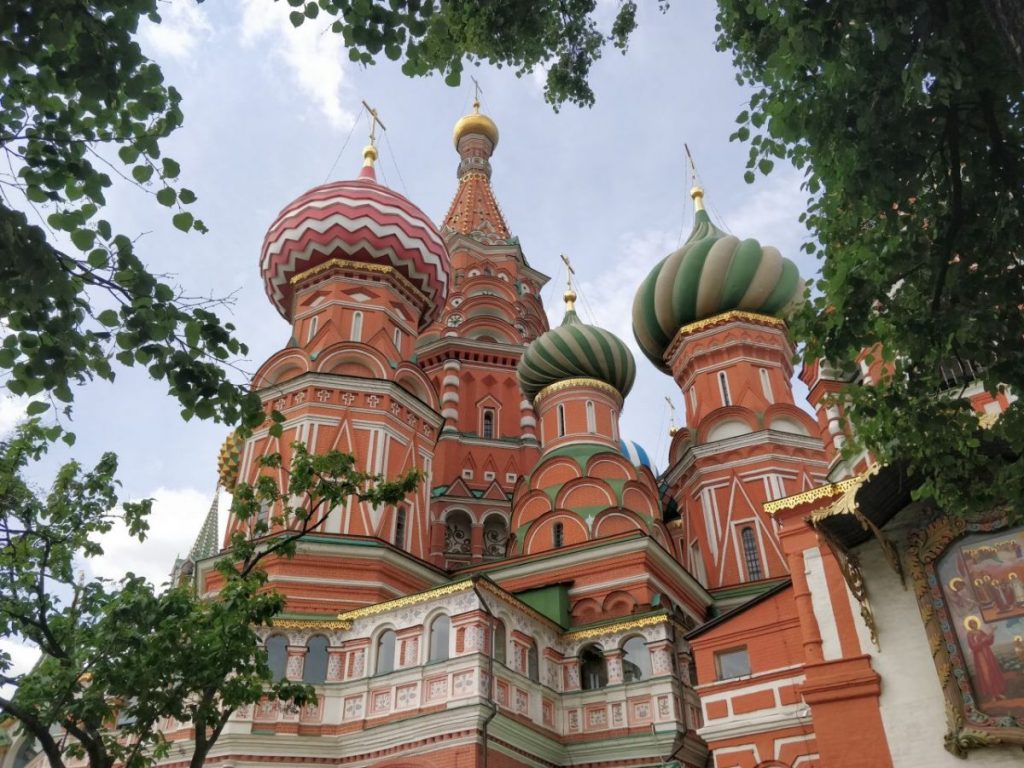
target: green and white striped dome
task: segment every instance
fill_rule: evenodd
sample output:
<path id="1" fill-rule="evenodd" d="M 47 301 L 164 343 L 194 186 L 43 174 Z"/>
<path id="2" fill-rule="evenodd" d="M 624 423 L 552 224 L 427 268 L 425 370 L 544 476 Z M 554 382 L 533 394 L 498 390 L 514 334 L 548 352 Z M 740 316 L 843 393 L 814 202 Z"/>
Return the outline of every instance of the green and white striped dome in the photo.
<path id="1" fill-rule="evenodd" d="M 636 370 L 634 359 L 626 345 L 615 335 L 603 329 L 583 323 L 576 314 L 573 305 L 575 294 L 570 292 L 566 294 L 567 310 L 561 325 L 541 335 L 527 347 L 516 371 L 521 390 L 531 402 L 538 393 L 549 385 L 569 379 L 578 378 L 595 379 L 612 386 L 624 399 L 633 386 Z"/>
<path id="2" fill-rule="evenodd" d="M 803 299 L 804 284 L 794 263 L 783 257 L 775 247 L 763 246 L 755 239 L 741 240 L 718 229 L 711 221 L 702 204 L 703 191 L 696 187 L 691 193 L 696 203 L 694 228 L 684 245 L 657 264 L 641 285 L 634 299 L 633 312 L 633 332 L 644 354 L 663 372 L 670 372 L 663 355 L 680 329 L 691 323 L 732 310 L 741 310 L 764 315 L 784 317 Z"/>

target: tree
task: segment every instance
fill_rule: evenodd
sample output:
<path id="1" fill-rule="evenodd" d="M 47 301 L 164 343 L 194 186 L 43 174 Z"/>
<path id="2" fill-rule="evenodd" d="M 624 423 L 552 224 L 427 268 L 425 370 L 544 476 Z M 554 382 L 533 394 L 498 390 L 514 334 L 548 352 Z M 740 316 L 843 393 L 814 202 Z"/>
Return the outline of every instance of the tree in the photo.
<path id="1" fill-rule="evenodd" d="M 0 713 L 13 718 L 38 742 L 52 768 L 65 768 L 70 758 L 84 758 L 91 768 L 142 768 L 166 753 L 168 746 L 160 729 L 165 718 L 174 718 L 195 728 L 190 766 L 199 768 L 235 710 L 268 696 L 301 706 L 312 693 L 310 686 L 272 678 L 264 653 L 259 652 L 257 628 L 268 625 L 283 606 L 283 597 L 266 589 L 266 575 L 259 565 L 268 557 L 289 557 L 299 539 L 322 524 L 329 511 L 352 497 L 375 504 L 397 503 L 413 489 L 421 477 L 415 471 L 393 483 L 355 470 L 353 457 L 336 452 L 314 457 L 296 443 L 286 490 L 267 474 L 253 486 L 238 486 L 232 511 L 239 519 L 252 521 L 247 535 L 235 533 L 230 550 L 216 563 L 224 584 L 215 599 L 201 599 L 191 583 L 173 584 L 161 592 L 131 573 L 118 582 L 74 576 L 76 570 L 103 553 L 100 537 L 119 521 L 138 538 L 144 538 L 151 502 L 118 503 L 115 456 L 107 453 L 90 472 L 73 463 L 64 465 L 46 496 L 35 492 L 23 478 L 25 469 L 47 445 L 38 421 L 31 421 L 0 452 L 0 636 L 30 639 L 44 655 L 32 672 L 13 674 L 9 655 L 0 653 L 0 683 L 15 686 L 14 695 L 0 698 Z M 265 504 L 278 511 L 267 520 L 255 514 Z M 265 457 L 266 468 L 278 468 L 280 455 Z"/>
<path id="2" fill-rule="evenodd" d="M 263 419 L 258 398 L 231 383 L 223 362 L 247 351 L 205 302 L 189 299 L 146 268 L 129 236 L 118 233 L 100 214 L 113 173 L 173 210 L 173 225 L 183 231 L 206 229 L 189 209 L 197 196 L 177 183 L 179 164 L 161 154 L 161 142 L 183 122 L 179 92 L 165 85 L 159 66 L 145 58 L 133 37 L 141 18 L 159 20 L 156 0 L 50 0 L 40 3 L 23 0 L 6 4 L 0 14 L 0 148 L 7 166 L 0 174 L 0 306 L 6 333 L 0 348 L 0 370 L 7 371 L 6 386 L 13 394 L 46 395 L 54 402 L 71 404 L 74 385 L 94 377 L 114 379 L 113 363 L 146 366 L 151 377 L 166 380 L 170 393 L 180 401 L 186 419 L 194 415 L 253 425 Z M 30 413 L 43 413 L 50 404 L 40 400 L 30 405 Z"/>
<path id="3" fill-rule="evenodd" d="M 949 387 L 949 369 L 974 368 L 990 392 L 1007 385 L 1019 393 L 1024 387 L 1024 219 L 1019 212 L 1024 180 L 1024 76 L 985 6 L 969 0 L 868 0 L 852 3 L 720 0 L 718 48 L 732 51 L 740 82 L 755 87 L 749 109 L 740 113 L 735 138 L 750 142 L 748 181 L 783 157 L 803 169 L 810 198 L 805 220 L 813 240 L 805 248 L 821 259 L 820 295 L 806 306 L 795 327 L 808 359 L 824 358 L 841 365 L 870 349 L 883 356 L 890 374 L 873 387 L 847 386 L 842 395 L 860 444 L 873 450 L 882 462 L 904 458 L 921 484 L 918 492 L 952 511 L 988 508 L 1007 501 L 1024 513 L 1024 413 L 1013 407 L 989 430 L 982 430 L 967 400 L 969 377 Z"/>

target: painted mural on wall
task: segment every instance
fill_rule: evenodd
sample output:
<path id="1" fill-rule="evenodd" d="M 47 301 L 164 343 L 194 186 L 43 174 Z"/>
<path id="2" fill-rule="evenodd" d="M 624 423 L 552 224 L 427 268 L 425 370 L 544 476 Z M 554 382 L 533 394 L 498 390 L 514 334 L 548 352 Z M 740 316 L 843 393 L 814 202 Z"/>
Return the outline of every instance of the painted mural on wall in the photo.
<path id="1" fill-rule="evenodd" d="M 1007 531 L 972 534 L 957 541 L 937 560 L 935 576 L 944 598 L 949 616 L 946 632 L 956 635 L 977 709 L 991 716 L 1008 716 L 1024 723 L 1024 527 Z"/>

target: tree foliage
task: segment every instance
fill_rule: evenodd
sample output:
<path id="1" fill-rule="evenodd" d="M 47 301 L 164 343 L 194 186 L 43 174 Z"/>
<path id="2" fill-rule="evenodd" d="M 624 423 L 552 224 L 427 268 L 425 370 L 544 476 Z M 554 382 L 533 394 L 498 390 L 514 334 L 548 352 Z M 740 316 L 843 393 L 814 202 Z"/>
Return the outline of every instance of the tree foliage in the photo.
<path id="1" fill-rule="evenodd" d="M 1007 499 L 1024 512 L 1024 417 L 1012 407 L 991 430 L 981 430 L 968 400 L 967 380 L 950 387 L 948 372 L 962 366 L 981 367 L 983 384 L 992 393 L 1007 385 L 1019 393 L 1024 387 L 1024 218 L 1020 213 L 1024 179 L 1024 76 L 983 4 L 969 0 L 867 0 L 851 3 L 720 0 L 718 48 L 732 51 L 740 82 L 754 87 L 749 109 L 739 114 L 736 138 L 750 142 L 749 181 L 757 170 L 768 173 L 777 159 L 788 159 L 804 170 L 810 200 L 805 219 L 812 237 L 806 248 L 821 260 L 820 295 L 807 305 L 796 327 L 809 359 L 824 357 L 836 364 L 852 363 L 869 348 L 884 357 L 888 375 L 871 387 L 846 386 L 843 398 L 861 444 L 873 450 L 882 461 L 905 458 L 922 483 L 920 491 L 952 510 L 983 508 Z"/>
<path id="2" fill-rule="evenodd" d="M 157 0 L 47 0 L 42 3 L 17 0 L 0 9 L 0 246 L 0 314 L 4 324 L 0 363 L 9 390 L 15 394 L 44 394 L 61 403 L 71 403 L 74 385 L 94 377 L 114 379 L 114 363 L 145 366 L 153 378 L 166 380 L 170 393 L 180 401 L 186 419 L 194 415 L 252 424 L 262 419 L 258 399 L 229 382 L 222 363 L 247 351 L 205 303 L 190 300 L 145 267 L 130 236 L 118 232 L 101 214 L 114 175 L 138 188 L 169 209 L 173 225 L 184 232 L 206 230 L 190 209 L 197 195 L 178 184 L 179 164 L 161 153 L 161 142 L 183 123 L 179 92 L 165 84 L 159 67 L 143 55 L 134 37 L 141 19 L 159 20 Z M 39 413 L 49 404 L 41 402 L 32 407 Z"/>
<path id="3" fill-rule="evenodd" d="M 590 106 L 595 98 L 587 77 L 608 43 L 625 52 L 637 22 L 638 3 L 634 0 L 621 0 L 607 32 L 602 31 L 597 16 L 598 0 L 504 0 L 495 3 L 466 0 L 286 0 L 294 9 L 289 16 L 296 27 L 323 14 L 333 18 L 331 30 L 342 35 L 352 60 L 370 65 L 381 53 L 390 60 L 402 60 L 402 71 L 410 77 L 441 73 L 449 85 L 459 85 L 465 62 L 511 66 L 519 77 L 541 67 L 546 70 L 545 98 L 557 108 L 566 102 Z M 663 11 L 669 6 L 667 0 L 658 0 L 657 6 Z"/>
<path id="4" fill-rule="evenodd" d="M 290 556 L 300 538 L 320 525 L 330 510 L 354 498 L 374 504 L 398 503 L 421 479 L 415 471 L 395 482 L 356 471 L 352 457 L 342 454 L 310 455 L 300 443 L 294 446 L 287 489 L 266 474 L 253 486 L 239 486 L 231 513 L 249 526 L 234 535 L 231 548 L 216 562 L 220 586 L 215 597 L 203 598 L 207 586 L 183 581 L 159 591 L 145 580 L 130 573 L 117 582 L 75 575 L 103 553 L 101 537 L 119 523 L 139 539 L 145 536 L 151 503 L 118 502 L 115 457 L 107 453 L 91 471 L 73 462 L 62 467 L 49 493 L 36 493 L 24 479 L 24 471 L 46 446 L 42 428 L 33 420 L 0 451 L 0 637 L 30 640 L 44 655 L 31 672 L 15 674 L 8 654 L 0 652 L 0 683 L 16 688 L 12 697 L 0 696 L 0 712 L 15 719 L 38 742 L 52 768 L 65 768 L 72 759 L 84 759 L 91 768 L 143 768 L 167 753 L 169 745 L 161 731 L 169 717 L 195 729 L 190 766 L 199 768 L 234 711 L 257 702 L 267 695 L 300 706 L 313 693 L 307 685 L 272 678 L 264 653 L 259 651 L 258 628 L 268 626 L 283 606 L 283 598 L 266 587 L 265 558 Z M 281 466 L 279 454 L 262 459 L 267 470 Z M 259 509 L 275 509 L 272 515 L 259 516 Z"/>

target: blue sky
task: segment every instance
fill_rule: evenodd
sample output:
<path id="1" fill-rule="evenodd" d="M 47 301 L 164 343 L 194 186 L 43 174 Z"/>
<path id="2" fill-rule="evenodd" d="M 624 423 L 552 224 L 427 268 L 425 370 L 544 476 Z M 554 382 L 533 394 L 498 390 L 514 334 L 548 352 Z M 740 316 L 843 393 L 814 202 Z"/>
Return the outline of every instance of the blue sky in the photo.
<path id="1" fill-rule="evenodd" d="M 553 277 L 543 296 L 553 324 L 561 321 L 561 252 L 571 256 L 577 272 L 583 318 L 616 332 L 633 348 L 638 364 L 637 383 L 623 412 L 622 435 L 640 442 L 663 468 L 668 441 L 667 395 L 683 410 L 678 389 L 639 354 L 628 325 L 634 290 L 653 265 L 686 238 L 693 217 L 683 144 L 690 144 L 713 217 L 728 231 L 778 247 L 808 275 L 815 267 L 798 251 L 807 234 L 797 220 L 806 202 L 796 172 L 783 166 L 749 186 L 742 179 L 748 149 L 728 139 L 749 95 L 736 84 L 729 56 L 714 51 L 714 4 L 676 2 L 664 16 L 642 3 L 638 28 L 626 57 L 609 49 L 592 74 L 598 104 L 590 110 L 567 107 L 557 114 L 543 100 L 540 77 L 486 67 L 471 69 L 483 87 L 483 110 L 497 122 L 502 136 L 493 160 L 493 186 L 511 230 L 519 237 L 530 264 Z M 450 136 L 454 122 L 471 108 L 472 85 L 450 88 L 437 77 L 408 79 L 390 61 L 366 68 L 352 64 L 323 19 L 293 30 L 285 3 L 260 0 L 196 4 L 190 0 L 171 0 L 164 9 L 164 24 L 141 29 L 140 43 L 184 96 L 185 126 L 166 144 L 166 153 L 182 163 L 182 183 L 199 195 L 194 211 L 211 228 L 208 235 L 178 233 L 170 224 L 170 215 L 149 195 L 127 184 L 114 187 L 106 214 L 122 232 L 140 237 L 137 248 L 154 272 L 171 273 L 188 294 L 235 297 L 229 316 L 251 351 L 242 368 L 251 371 L 287 341 L 290 330 L 265 298 L 257 266 L 262 237 L 278 211 L 310 186 L 356 174 L 367 131 L 361 100 L 375 105 L 387 127 L 378 176 L 440 221 L 455 191 L 457 159 Z M 125 496 L 157 498 L 151 541 L 140 547 L 118 532 L 109 538 L 107 559 L 92 565 L 95 572 L 111 576 L 130 568 L 160 581 L 176 555 L 187 550 L 209 505 L 216 482 L 215 460 L 226 429 L 213 423 L 181 422 L 176 403 L 141 372 L 119 370 L 115 384 L 93 383 L 77 392 L 74 455 L 88 464 L 106 449 L 119 453 Z M 11 427 L 21 403 L 0 401 L 0 429 Z M 602 20 L 609 23 L 617 3 L 602 3 Z"/>

